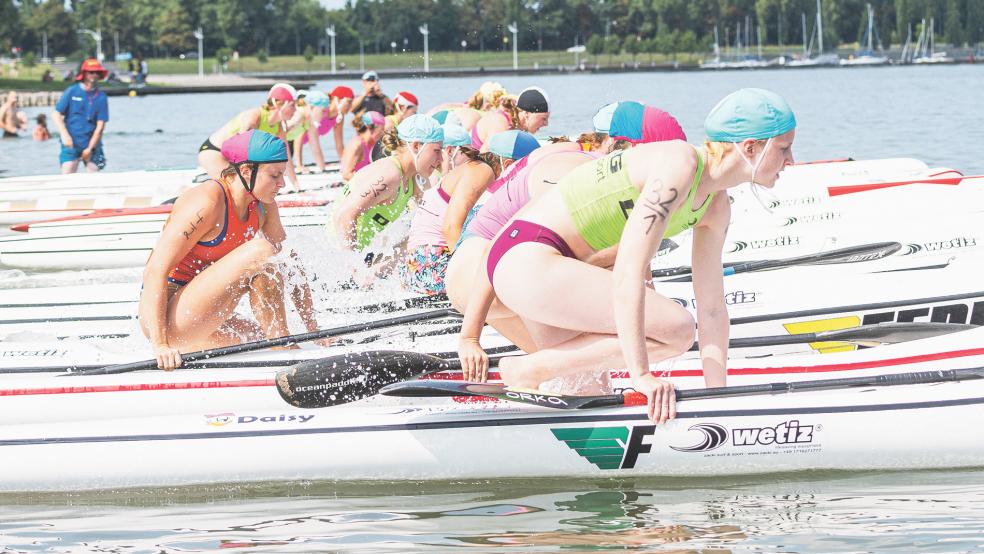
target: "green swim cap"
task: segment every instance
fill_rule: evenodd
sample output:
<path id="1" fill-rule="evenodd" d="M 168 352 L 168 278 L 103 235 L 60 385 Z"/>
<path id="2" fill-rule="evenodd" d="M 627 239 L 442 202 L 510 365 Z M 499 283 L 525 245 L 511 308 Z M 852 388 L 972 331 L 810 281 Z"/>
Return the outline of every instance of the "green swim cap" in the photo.
<path id="1" fill-rule="evenodd" d="M 775 137 L 790 131 L 796 127 L 795 117 L 787 102 L 779 95 L 768 90 L 753 88 L 745 88 L 731 93 L 718 103 L 709 113 L 704 124 L 706 135 L 710 141 L 736 143 L 748 139 L 763 140 Z"/>

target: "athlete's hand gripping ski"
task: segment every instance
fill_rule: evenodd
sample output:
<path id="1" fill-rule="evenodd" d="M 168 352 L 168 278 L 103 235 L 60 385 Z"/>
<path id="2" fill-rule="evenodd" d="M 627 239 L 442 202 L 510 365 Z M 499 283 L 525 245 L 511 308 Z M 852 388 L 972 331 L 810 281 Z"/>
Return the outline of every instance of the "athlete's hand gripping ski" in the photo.
<path id="1" fill-rule="evenodd" d="M 155 357 L 159 368 L 166 371 L 174 370 L 182 365 L 181 355 L 178 349 L 167 344 L 159 344 L 154 346 Z"/>
<path id="2" fill-rule="evenodd" d="M 648 371 L 643 374 L 632 376 L 633 388 L 647 397 L 647 413 L 650 420 L 657 424 L 664 424 L 667 420 L 676 418 L 676 396 L 674 387 L 670 382 L 657 378 Z"/>
<path id="3" fill-rule="evenodd" d="M 474 338 L 462 337 L 459 343 L 458 351 L 464 380 L 483 383 L 487 381 L 489 362 L 488 354 L 482 349 L 478 339 Z"/>

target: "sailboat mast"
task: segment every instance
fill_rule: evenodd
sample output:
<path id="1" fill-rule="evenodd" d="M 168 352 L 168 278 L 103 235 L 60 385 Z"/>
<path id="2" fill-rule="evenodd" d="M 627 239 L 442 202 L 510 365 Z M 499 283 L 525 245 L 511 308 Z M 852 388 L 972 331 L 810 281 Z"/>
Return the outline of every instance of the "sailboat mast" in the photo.
<path id="1" fill-rule="evenodd" d="M 819 56 L 823 56 L 823 34 L 822 19 L 821 4 L 821 0 L 817 0 L 817 18 L 818 40 Z"/>
<path id="2" fill-rule="evenodd" d="M 809 56 L 807 49 L 806 26 L 806 19 L 805 12 L 801 12 L 802 26 L 803 49 L 804 59 Z"/>
<path id="3" fill-rule="evenodd" d="M 867 41 L 867 48 L 868 52 L 873 53 L 873 9 L 870 3 L 867 4 L 868 16 Z"/>
<path id="4" fill-rule="evenodd" d="M 715 61 L 720 61 L 720 53 L 719 40 L 718 27 L 719 26 L 715 25 L 714 30 L 714 39 L 715 37 L 714 47 Z"/>

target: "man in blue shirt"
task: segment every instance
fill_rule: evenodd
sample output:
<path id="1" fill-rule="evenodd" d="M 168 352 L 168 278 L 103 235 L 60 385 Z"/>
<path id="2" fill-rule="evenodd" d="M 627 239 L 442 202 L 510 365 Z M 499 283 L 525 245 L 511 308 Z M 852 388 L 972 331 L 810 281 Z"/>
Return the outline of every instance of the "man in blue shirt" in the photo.
<path id="1" fill-rule="evenodd" d="M 85 163 L 87 171 L 96 172 L 104 168 L 106 163 L 101 143 L 101 139 L 106 123 L 109 119 L 108 102 L 106 94 L 98 88 L 98 81 L 107 77 L 108 71 L 95 59 L 88 59 L 82 64 L 77 78 L 79 82 L 67 88 L 57 103 L 53 118 L 59 132 L 62 146 L 59 158 L 63 173 L 73 173 L 77 171 L 80 158 Z"/>

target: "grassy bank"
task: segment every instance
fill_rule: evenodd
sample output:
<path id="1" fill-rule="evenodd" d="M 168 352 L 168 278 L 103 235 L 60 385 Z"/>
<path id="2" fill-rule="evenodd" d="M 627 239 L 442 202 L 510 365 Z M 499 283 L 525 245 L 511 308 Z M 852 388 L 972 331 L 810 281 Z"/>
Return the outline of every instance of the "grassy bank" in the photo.
<path id="1" fill-rule="evenodd" d="M 254 56 L 245 56 L 227 63 L 227 72 L 299 71 L 325 72 L 331 69 L 330 56 L 317 56 L 309 63 L 301 56 L 272 56 L 264 64 Z M 512 52 L 430 52 L 430 69 L 512 68 Z M 423 55 L 419 52 L 399 52 L 380 54 L 365 54 L 365 69 L 380 69 L 423 70 Z M 574 55 L 563 51 L 546 51 L 542 52 L 519 52 L 519 67 L 573 66 L 575 59 Z M 157 74 L 177 74 L 198 73 L 198 62 L 194 59 L 181 60 L 172 58 L 148 60 L 150 71 Z M 618 66 L 624 63 L 632 63 L 633 57 L 627 54 L 591 56 L 582 54 L 579 59 L 589 65 Z M 357 71 L 361 67 L 359 55 L 336 55 L 336 66 L 339 71 Z M 672 63 L 673 56 L 643 54 L 636 55 L 635 60 L 643 65 Z M 697 63 L 702 57 L 697 54 L 680 54 L 675 57 L 681 63 Z M 218 67 L 215 58 L 205 57 L 204 69 L 206 73 L 213 73 Z"/>

